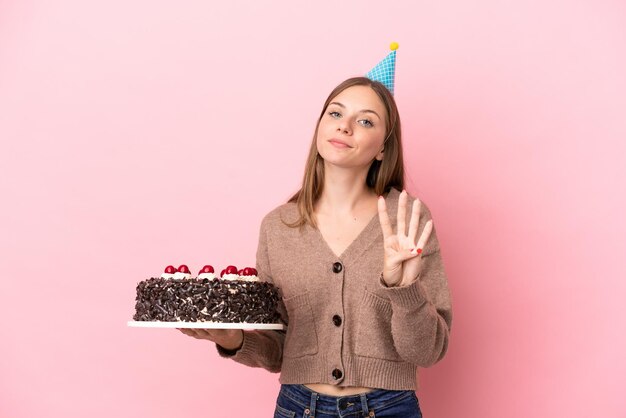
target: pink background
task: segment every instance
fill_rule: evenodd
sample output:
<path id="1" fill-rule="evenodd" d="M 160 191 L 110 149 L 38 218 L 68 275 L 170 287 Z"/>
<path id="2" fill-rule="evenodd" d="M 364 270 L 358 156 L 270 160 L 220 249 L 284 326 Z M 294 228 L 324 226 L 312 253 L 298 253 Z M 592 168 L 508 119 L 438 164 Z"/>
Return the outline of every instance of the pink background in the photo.
<path id="1" fill-rule="evenodd" d="M 449 352 L 442 362 L 421 372 L 420 400 L 425 417 L 626 417 L 625 263 L 624 172 L 626 149 L 626 5 L 621 1 L 424 1 L 390 7 L 372 1 L 297 2 L 0 1 L 0 227 L 0 259 L 4 278 L 0 281 L 0 417 L 76 417 L 271 416 L 279 385 L 277 375 L 218 358 L 212 344 L 191 339 L 174 330 L 135 329 L 125 326 L 133 313 L 136 283 L 170 264 L 187 263 L 194 271 L 203 265 L 253 265 L 260 219 L 298 188 L 316 117 L 328 92 L 344 78 L 365 73 L 387 53 L 390 41 L 399 41 L 396 96 L 402 117 L 410 192 L 427 202 L 436 222 L 453 298 L 454 318 Z"/>

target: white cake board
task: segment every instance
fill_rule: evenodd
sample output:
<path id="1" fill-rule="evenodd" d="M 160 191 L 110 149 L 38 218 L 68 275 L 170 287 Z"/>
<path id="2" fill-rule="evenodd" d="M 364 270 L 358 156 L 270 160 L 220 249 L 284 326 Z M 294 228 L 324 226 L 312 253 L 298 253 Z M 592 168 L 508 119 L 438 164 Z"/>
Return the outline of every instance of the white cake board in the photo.
<path id="1" fill-rule="evenodd" d="M 282 324 L 246 323 L 235 323 L 213 322 L 206 321 L 202 322 L 175 322 L 153 321 L 128 321 L 127 325 L 131 327 L 160 328 L 188 328 L 211 329 L 234 329 L 257 330 L 283 330 L 287 328 Z"/>

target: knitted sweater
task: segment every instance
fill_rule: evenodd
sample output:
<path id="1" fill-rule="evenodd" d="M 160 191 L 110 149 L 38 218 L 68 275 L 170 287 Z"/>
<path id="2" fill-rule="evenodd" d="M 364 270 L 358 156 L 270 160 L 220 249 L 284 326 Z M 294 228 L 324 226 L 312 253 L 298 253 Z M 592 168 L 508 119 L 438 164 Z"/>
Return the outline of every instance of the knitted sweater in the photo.
<path id="1" fill-rule="evenodd" d="M 286 203 L 268 213 L 261 222 L 256 266 L 260 279 L 272 282 L 281 290 L 282 302 L 279 307 L 284 323 L 288 325 L 286 331 L 248 331 L 244 333 L 243 345 L 234 355 L 217 346 L 219 354 L 251 367 L 261 367 L 273 372 L 281 372 L 279 382 L 286 384 L 326 383 L 341 386 L 358 386 L 397 390 L 418 388 L 417 368 L 430 366 L 441 360 L 447 351 L 452 318 L 451 301 L 434 223 L 430 237 L 422 253 L 422 270 L 417 280 L 409 286 L 387 288 L 381 280 L 383 261 L 383 236 L 377 213 L 339 258 L 330 248 L 319 231 L 308 225 L 301 229 L 288 227 L 281 220 L 292 222 L 298 218 L 296 203 Z M 393 187 L 385 197 L 391 223 L 395 234 L 399 191 Z M 417 238 L 432 215 L 423 200 Z M 409 195 L 406 226 L 409 222 L 413 198 Z"/>

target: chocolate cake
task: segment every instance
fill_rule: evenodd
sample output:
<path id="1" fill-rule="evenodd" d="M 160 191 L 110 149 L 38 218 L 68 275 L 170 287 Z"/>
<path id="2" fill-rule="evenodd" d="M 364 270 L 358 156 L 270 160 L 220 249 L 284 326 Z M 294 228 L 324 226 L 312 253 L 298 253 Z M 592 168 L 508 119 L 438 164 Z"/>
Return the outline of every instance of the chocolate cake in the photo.
<path id="1" fill-rule="evenodd" d="M 195 322 L 206 321 L 232 323 L 258 323 L 271 324 L 280 322 L 277 308 L 280 298 L 277 288 L 271 283 L 259 281 L 256 275 L 256 270 L 249 268 L 237 271 L 236 267 L 230 266 L 222 271 L 221 277 L 215 277 L 212 266 L 205 266 L 197 277 L 191 277 L 187 266 L 183 265 L 176 269 L 169 265 L 161 277 L 155 277 L 139 282 L 136 289 L 137 292 L 134 321 Z"/>

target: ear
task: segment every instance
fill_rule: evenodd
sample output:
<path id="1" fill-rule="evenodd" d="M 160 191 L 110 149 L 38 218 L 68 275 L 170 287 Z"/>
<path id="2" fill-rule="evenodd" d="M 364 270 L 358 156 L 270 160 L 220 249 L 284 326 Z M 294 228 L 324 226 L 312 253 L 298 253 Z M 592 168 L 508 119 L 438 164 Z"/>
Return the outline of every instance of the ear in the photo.
<path id="1" fill-rule="evenodd" d="M 383 161 L 382 160 L 384 156 L 384 148 L 382 148 L 380 152 L 376 155 L 375 159 L 379 161 Z"/>

